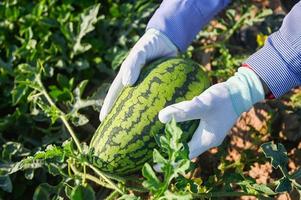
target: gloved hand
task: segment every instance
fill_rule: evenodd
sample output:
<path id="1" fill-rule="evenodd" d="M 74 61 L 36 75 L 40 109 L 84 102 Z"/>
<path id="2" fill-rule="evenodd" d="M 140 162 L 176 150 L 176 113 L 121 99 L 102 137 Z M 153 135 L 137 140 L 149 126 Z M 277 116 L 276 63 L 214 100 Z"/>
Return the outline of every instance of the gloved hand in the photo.
<path id="1" fill-rule="evenodd" d="M 191 140 L 188 144 L 189 150 L 189 156 L 191 160 L 210 148 L 220 145 L 227 134 L 241 114 L 242 113 L 249 110 L 255 103 L 264 99 L 264 90 L 261 82 L 258 76 L 251 69 L 241 66 L 236 74 L 225 82 L 214 85 L 207 89 L 203 93 L 189 101 L 185 101 L 175 104 L 169 106 L 160 111 L 159 116 L 160 121 L 164 123 L 169 122 L 173 116 L 177 122 L 179 122 L 196 119 L 200 119 L 200 123 Z M 158 165 L 154 168 L 159 171 Z"/>
<path id="2" fill-rule="evenodd" d="M 154 29 L 148 29 L 145 33 L 134 46 L 131 50 L 129 54 L 122 64 L 120 70 L 112 84 L 105 99 L 102 107 L 100 113 L 99 118 L 101 122 L 109 112 L 123 88 L 127 86 L 133 85 L 137 80 L 141 70 L 144 65 L 152 60 L 160 58 L 169 57 L 173 57 L 177 55 L 178 51 L 176 46 L 171 42 L 169 38 L 159 31 Z"/>

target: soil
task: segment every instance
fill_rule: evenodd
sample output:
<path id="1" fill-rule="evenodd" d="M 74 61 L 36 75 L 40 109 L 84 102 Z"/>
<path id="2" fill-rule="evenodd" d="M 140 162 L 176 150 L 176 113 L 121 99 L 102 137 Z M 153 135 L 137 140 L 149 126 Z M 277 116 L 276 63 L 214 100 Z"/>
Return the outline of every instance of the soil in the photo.
<path id="1" fill-rule="evenodd" d="M 280 99 L 268 100 L 264 102 L 256 104 L 249 112 L 243 114 L 232 129 L 228 136 L 220 147 L 211 149 L 198 158 L 197 163 L 199 167 L 195 174 L 205 180 L 215 172 L 221 163 L 221 158 L 231 163 L 234 163 L 245 159 L 244 155 L 248 154 L 248 160 L 242 161 L 243 165 L 242 168 L 245 176 L 253 177 L 258 184 L 270 184 L 282 177 L 280 171 L 272 167 L 269 160 L 264 157 L 260 147 L 261 144 L 270 141 L 277 143 L 282 143 L 286 148 L 289 158 L 288 168 L 291 173 L 301 167 L 301 120 L 300 107 L 298 108 L 292 103 L 291 98 L 293 95 L 301 93 L 301 88 L 296 88 Z M 286 13 L 279 0 L 253 0 L 254 4 L 259 8 L 271 8 L 276 13 Z M 289 193 L 276 196 L 276 200 L 295 200 L 299 199 L 299 195 L 297 191 L 293 191 Z M 202 63 L 206 68 L 210 70 L 209 56 L 205 53 L 202 57 Z M 238 198 L 226 198 L 229 199 L 253 200 L 257 198 L 251 197 L 242 197 Z M 291 0 L 286 2 L 290 4 Z"/>
<path id="2" fill-rule="evenodd" d="M 244 159 L 244 153 L 251 152 L 252 156 L 248 155 L 248 160 L 251 164 L 249 167 L 247 163 L 243 168 L 244 175 L 254 178 L 258 184 L 270 184 L 275 180 L 281 178 L 281 172 L 277 169 L 273 169 L 268 159 L 264 158 L 261 150 L 260 149 L 260 145 L 266 142 L 271 141 L 284 144 L 287 150 L 289 158 L 288 168 L 291 173 L 301 167 L 301 116 L 289 110 L 283 109 L 290 106 L 291 102 L 287 100 L 293 95 L 301 92 L 301 88 L 294 90 L 289 94 L 278 100 L 268 100 L 265 102 L 257 104 L 248 112 L 243 114 L 232 129 L 222 145 L 218 148 L 213 148 L 206 152 L 199 158 L 198 163 L 200 167 L 198 174 L 205 179 L 210 175 L 214 174 L 214 170 L 218 168 L 221 160 L 220 159 L 219 154 L 224 145 L 226 150 L 225 159 L 231 163 L 233 163 Z M 279 200 L 295 200 L 299 199 L 299 194 L 295 191 L 290 192 L 292 193 L 279 195 L 276 199 Z M 246 200 L 257 199 L 253 197 L 241 197 L 236 199 Z M 278 124 L 275 128 L 274 124 Z"/>

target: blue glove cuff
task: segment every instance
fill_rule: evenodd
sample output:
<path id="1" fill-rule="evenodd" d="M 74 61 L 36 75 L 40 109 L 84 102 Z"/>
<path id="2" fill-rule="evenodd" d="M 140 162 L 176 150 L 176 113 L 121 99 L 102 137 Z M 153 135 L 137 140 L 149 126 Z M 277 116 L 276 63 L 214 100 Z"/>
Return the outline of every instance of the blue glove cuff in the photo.
<path id="1" fill-rule="evenodd" d="M 264 90 L 261 82 L 259 78 L 255 73 L 254 71 L 248 68 L 244 67 L 240 67 L 233 77 L 229 78 L 226 82 L 227 87 L 229 92 L 234 109 L 237 115 L 240 116 L 243 112 L 247 111 L 256 103 L 264 99 Z"/>

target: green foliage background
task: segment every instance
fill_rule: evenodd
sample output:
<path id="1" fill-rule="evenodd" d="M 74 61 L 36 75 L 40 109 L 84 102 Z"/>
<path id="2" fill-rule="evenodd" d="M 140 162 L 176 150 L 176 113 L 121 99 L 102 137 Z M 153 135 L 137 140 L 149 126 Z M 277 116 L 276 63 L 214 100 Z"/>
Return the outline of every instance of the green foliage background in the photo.
<path id="1" fill-rule="evenodd" d="M 60 108 L 67 113 L 77 129 L 78 135 L 82 140 L 90 139 L 95 129 L 99 125 L 98 112 L 108 85 L 103 82 L 109 82 L 113 79 L 122 60 L 131 47 L 144 32 L 147 20 L 158 5 L 158 2 L 145 0 L 139 1 L 77 1 L 69 0 L 65 1 L 47 0 L 36 1 L 18 0 L 0 1 L 0 135 L 2 150 L 1 162 L 6 163 L 19 160 L 44 148 L 49 144 L 55 144 L 59 145 L 70 137 L 61 121 L 50 120 L 51 110 L 46 114 L 36 101 L 29 100 L 32 90 L 30 83 L 34 83 L 33 76 L 37 73 L 38 63 L 42 63 L 44 74 L 42 80 L 51 97 Z M 45 182 L 56 184 L 57 178 L 49 177 L 45 170 L 38 170 L 32 181 L 27 181 L 21 172 L 11 176 L 13 187 L 11 195 L 0 191 L 2 198 L 7 199 L 24 199 L 24 194 L 30 199 L 39 183 Z M 88 113 L 87 117 L 79 113 L 80 108 L 82 113 Z M 22 84 L 24 80 L 29 80 L 29 84 Z M 86 99 L 80 99 L 82 94 Z M 86 91 L 82 91 L 86 85 Z M 88 125 L 88 118 L 91 119 Z"/>
<path id="2" fill-rule="evenodd" d="M 63 161 L 62 153 L 72 156 L 70 144 L 60 147 L 70 137 L 66 128 L 59 118 L 60 114 L 54 106 L 47 104 L 43 92 L 47 91 L 50 97 L 60 110 L 66 113 L 66 117 L 72 124 L 77 135 L 81 141 L 88 142 L 99 123 L 98 114 L 110 82 L 114 79 L 120 65 L 130 49 L 144 32 L 148 20 L 159 5 L 161 1 L 149 0 L 104 0 L 100 1 L 84 0 L 68 0 L 64 1 L 50 0 L 2 0 L 0 4 L 0 136 L 1 154 L 0 199 L 51 199 L 55 193 L 60 193 L 63 188 L 61 184 L 68 184 L 68 176 L 61 182 L 63 175 L 59 176 L 59 171 L 67 168 Z M 217 18 L 217 22 L 223 26 L 208 25 L 204 31 L 200 33 L 192 45 L 182 56 L 192 58 L 202 64 L 209 64 L 208 70 L 213 83 L 224 80 L 234 73 L 244 59 L 260 47 L 256 42 L 256 34 L 261 33 L 266 35 L 276 30 L 281 23 L 283 15 L 272 15 L 271 9 L 257 8 L 251 1 L 241 0 L 235 2 Z M 90 185 L 85 188 L 77 184 L 76 188 L 64 192 L 75 199 L 89 198 L 93 190 Z M 17 165 L 11 164 L 33 155 L 42 158 L 58 159 L 56 166 L 39 164 L 22 162 Z M 48 147 L 49 153 L 35 154 Z M 10 170 L 10 176 L 4 175 L 4 170 Z M 204 61 L 204 55 L 210 56 L 208 60 Z M 240 20 L 236 20 L 235 16 L 241 16 Z M 108 195 L 108 190 L 103 192 Z"/>

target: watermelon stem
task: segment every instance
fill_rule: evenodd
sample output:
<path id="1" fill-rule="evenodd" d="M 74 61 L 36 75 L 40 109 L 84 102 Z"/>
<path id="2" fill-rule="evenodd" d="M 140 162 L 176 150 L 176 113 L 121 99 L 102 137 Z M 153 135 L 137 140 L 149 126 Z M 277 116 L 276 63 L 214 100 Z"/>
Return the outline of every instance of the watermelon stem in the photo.
<path id="1" fill-rule="evenodd" d="M 98 175 L 103 179 L 109 184 L 117 191 L 121 194 L 124 194 L 124 192 L 112 181 L 102 172 L 95 167 L 89 163 L 84 163 L 90 168 Z"/>
<path id="2" fill-rule="evenodd" d="M 76 135 L 68 121 L 65 116 L 65 114 L 61 113 L 64 114 L 60 116 L 61 119 L 65 125 L 74 141 L 80 153 L 84 152 L 83 151 L 81 147 L 80 143 L 77 137 L 76 136 Z"/>
<path id="3" fill-rule="evenodd" d="M 101 171 L 102 174 L 107 177 L 114 180 L 125 183 L 128 179 L 129 181 L 129 179 L 114 175 L 109 173 L 103 172 Z M 84 163 L 92 169 L 89 165 L 92 165 L 88 163 Z"/>
<path id="4" fill-rule="evenodd" d="M 115 188 L 100 179 L 90 174 L 86 174 L 84 175 L 84 173 L 80 172 L 75 166 L 74 164 L 70 164 L 70 167 L 72 171 L 73 171 L 75 175 L 78 175 L 82 177 L 86 176 L 85 177 L 86 179 L 94 182 L 97 184 L 110 189 L 115 189 Z"/>
<path id="5" fill-rule="evenodd" d="M 79 152 L 82 153 L 83 151 L 79 141 L 74 131 L 68 121 L 66 117 L 66 115 L 62 110 L 58 108 L 49 95 L 47 91 L 42 82 L 41 77 L 41 73 L 40 73 L 36 75 L 36 80 L 40 88 L 39 89 L 39 90 L 44 96 L 52 108 L 54 108 L 59 114 L 59 118 L 61 119 L 68 131 L 75 143 L 77 147 Z M 39 62 L 41 69 L 42 71 L 43 67 L 42 64 Z"/>
<path id="6" fill-rule="evenodd" d="M 253 196 L 258 197 L 262 195 L 251 194 L 253 193 L 241 192 L 210 192 L 208 193 L 204 193 L 192 194 L 194 198 L 209 199 L 213 198 L 228 197 L 232 197 L 249 196 Z"/>

